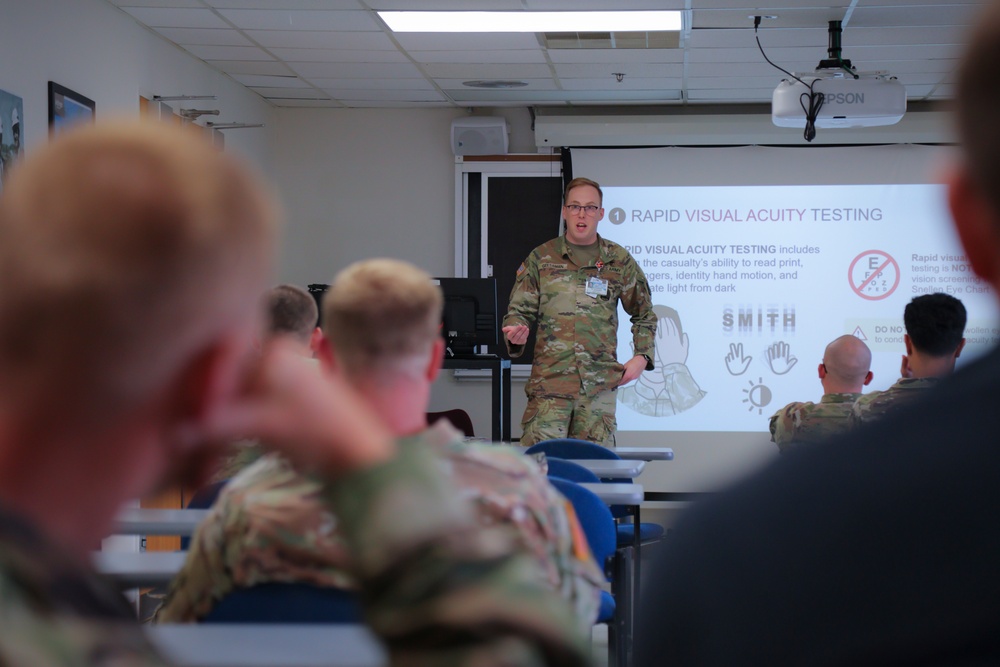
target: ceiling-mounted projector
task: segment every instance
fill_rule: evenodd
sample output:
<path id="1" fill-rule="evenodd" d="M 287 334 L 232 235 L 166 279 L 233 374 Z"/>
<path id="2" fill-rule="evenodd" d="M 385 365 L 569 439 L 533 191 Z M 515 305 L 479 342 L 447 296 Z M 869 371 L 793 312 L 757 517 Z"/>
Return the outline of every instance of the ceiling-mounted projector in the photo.
<path id="1" fill-rule="evenodd" d="M 772 95 L 772 122 L 779 127 L 805 128 L 807 140 L 811 140 L 816 128 L 853 128 L 892 125 L 900 121 L 906 110 L 906 91 L 904 86 L 893 77 L 884 72 L 859 73 L 852 67 L 851 61 L 841 58 L 841 21 L 829 21 L 829 37 L 828 58 L 821 61 L 814 72 L 806 74 L 786 72 L 791 78 L 782 80 Z"/>
<path id="2" fill-rule="evenodd" d="M 818 128 L 849 128 L 891 125 L 900 121 L 906 110 L 906 88 L 894 78 L 879 74 L 862 74 L 856 79 L 842 72 L 822 73 L 818 70 L 812 75 L 798 75 L 802 81 L 783 79 L 772 95 L 772 122 L 781 127 L 804 128 L 806 121 L 806 110 L 801 101 L 811 93 L 807 84 L 812 85 L 812 91 L 823 95 L 823 103 L 815 118 L 814 125 Z"/>

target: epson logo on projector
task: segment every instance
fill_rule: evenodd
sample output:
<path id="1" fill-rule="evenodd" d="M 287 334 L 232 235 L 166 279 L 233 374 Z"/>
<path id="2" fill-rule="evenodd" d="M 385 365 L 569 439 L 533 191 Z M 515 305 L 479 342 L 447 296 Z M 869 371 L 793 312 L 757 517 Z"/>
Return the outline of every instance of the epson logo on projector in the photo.
<path id="1" fill-rule="evenodd" d="M 824 94 L 824 104 L 864 104 L 865 100 L 864 93 L 832 93 L 830 94 Z"/>

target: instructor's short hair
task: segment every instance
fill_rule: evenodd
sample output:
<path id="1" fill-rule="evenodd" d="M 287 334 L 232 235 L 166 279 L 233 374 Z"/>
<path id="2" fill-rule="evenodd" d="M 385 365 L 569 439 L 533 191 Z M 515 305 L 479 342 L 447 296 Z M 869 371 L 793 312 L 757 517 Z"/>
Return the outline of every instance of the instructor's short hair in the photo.
<path id="1" fill-rule="evenodd" d="M 581 186 L 589 186 L 594 187 L 598 192 L 602 204 L 603 202 L 603 192 L 600 186 L 597 182 L 585 177 L 578 177 L 571 180 L 564 189 L 563 202 L 564 204 L 568 198 L 570 191 L 575 188 Z"/>

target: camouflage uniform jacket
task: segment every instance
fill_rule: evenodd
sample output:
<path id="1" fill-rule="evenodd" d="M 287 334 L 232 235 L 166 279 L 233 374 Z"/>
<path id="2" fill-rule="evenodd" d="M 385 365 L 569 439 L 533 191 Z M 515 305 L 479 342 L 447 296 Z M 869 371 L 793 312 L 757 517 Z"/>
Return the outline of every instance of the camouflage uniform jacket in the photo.
<path id="1" fill-rule="evenodd" d="M 352 567 L 352 555 L 341 529 L 342 512 L 331 513 L 323 503 L 319 483 L 298 473 L 282 458 L 270 454 L 255 463 L 227 483 L 208 518 L 197 529 L 187 560 L 156 617 L 158 622 L 186 622 L 202 617 L 231 589 L 271 581 L 294 581 L 347 589 L 357 589 L 357 579 Z M 570 506 L 547 481 L 537 462 L 512 448 L 464 443 L 457 431 L 443 421 L 424 431 L 419 442 L 401 445 L 433 451 L 463 498 L 471 502 L 482 525 L 506 525 L 515 527 L 523 545 L 534 558 L 542 585 L 560 592 L 576 609 L 580 630 L 588 633 L 599 609 L 599 589 L 604 580 L 590 554 Z"/>
<path id="2" fill-rule="evenodd" d="M 66 554 L 27 523 L 0 509 L 0 665 L 42 667 L 69 665 L 105 666 L 162 665 L 167 664 L 147 641 L 128 604 L 114 585 Z"/>
<path id="3" fill-rule="evenodd" d="M 879 419 L 887 413 L 924 395 L 925 391 L 935 386 L 940 378 L 902 378 L 886 390 L 872 392 L 858 399 L 854 404 L 851 416 L 851 422 L 855 425 Z"/>
<path id="4" fill-rule="evenodd" d="M 572 252 L 563 235 L 534 249 L 518 271 L 503 326 L 537 324 L 533 366 L 525 391 L 529 396 L 540 395 L 574 399 L 584 396 L 591 398 L 618 385 L 624 369 L 617 357 L 618 301 L 631 317 L 634 353 L 653 358 L 656 318 L 653 312 L 650 289 L 642 270 L 632 256 L 621 246 L 598 236 L 601 266 L 581 266 L 574 262 Z M 608 281 L 607 295 L 594 297 L 586 295 L 586 283 L 592 276 Z M 511 357 L 521 356 L 524 346 L 507 344 Z M 653 370 L 653 363 L 649 361 L 645 370 Z"/>
<path id="5" fill-rule="evenodd" d="M 820 442 L 850 429 L 850 416 L 853 404 L 862 395 L 859 393 L 829 393 L 823 395 L 819 404 L 808 402 L 793 402 L 776 412 L 770 419 L 769 425 L 772 442 L 776 443 L 780 451 L 784 452 L 793 444 Z"/>

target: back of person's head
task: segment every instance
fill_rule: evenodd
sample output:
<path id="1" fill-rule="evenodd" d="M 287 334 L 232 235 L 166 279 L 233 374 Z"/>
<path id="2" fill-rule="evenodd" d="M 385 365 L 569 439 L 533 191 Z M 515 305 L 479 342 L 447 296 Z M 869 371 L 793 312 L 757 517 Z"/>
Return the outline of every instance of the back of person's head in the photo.
<path id="1" fill-rule="evenodd" d="M 966 310 L 961 301 L 954 297 L 943 293 L 933 293 L 915 297 L 904 309 L 904 323 L 906 331 L 915 350 L 931 357 L 940 357 L 952 355 L 961 344 L 966 324 Z"/>
<path id="2" fill-rule="evenodd" d="M 307 290 L 291 284 L 282 284 L 272 288 L 266 295 L 265 318 L 266 316 L 265 334 L 268 339 L 278 336 L 288 336 L 303 344 L 309 343 L 318 321 L 318 308 L 315 300 Z"/>
<path id="3" fill-rule="evenodd" d="M 350 374 L 359 377 L 374 373 L 419 375 L 426 369 L 429 353 L 440 336 L 443 296 L 428 274 L 406 262 L 390 259 L 373 259 L 359 262 L 347 267 L 335 277 L 323 301 L 323 332 L 332 345 L 337 362 Z"/>
<path id="4" fill-rule="evenodd" d="M 958 127 L 967 166 L 966 175 L 976 183 L 980 194 L 988 200 L 996 215 L 1000 218 L 1000 125 L 996 121 L 996 109 L 1000 107 L 1000 89 L 993 84 L 1000 59 L 1000 3 L 988 3 L 977 20 L 970 42 L 958 71 L 956 100 Z"/>
<path id="5" fill-rule="evenodd" d="M 217 337 L 237 327 L 252 334 L 270 267 L 275 215 L 261 183 L 236 162 L 191 133 L 158 124 L 128 122 L 87 126 L 65 132 L 28 156 L 5 181 L 0 204 L 0 400 L 21 418 L 60 423 L 74 429 L 73 418 L 104 423 L 153 395 Z"/>
<path id="6" fill-rule="evenodd" d="M 849 388 L 854 391 L 859 391 L 869 378 L 872 355 L 867 345 L 860 339 L 852 335 L 843 335 L 831 342 L 824 351 L 823 363 L 826 373 L 837 386 Z"/>

